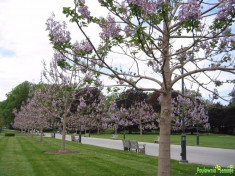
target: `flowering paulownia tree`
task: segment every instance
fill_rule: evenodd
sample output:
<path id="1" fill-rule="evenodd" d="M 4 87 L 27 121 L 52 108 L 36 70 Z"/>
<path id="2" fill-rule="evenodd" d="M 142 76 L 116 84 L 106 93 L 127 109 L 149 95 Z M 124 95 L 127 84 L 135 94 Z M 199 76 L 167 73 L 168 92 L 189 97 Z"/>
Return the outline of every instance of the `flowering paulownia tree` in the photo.
<path id="1" fill-rule="evenodd" d="M 201 127 L 205 129 L 209 129 L 210 127 L 210 125 L 208 121 L 209 120 L 208 117 L 206 109 L 204 105 L 198 101 L 194 102 L 189 98 L 183 97 L 180 95 L 178 95 L 177 98 L 173 98 L 172 101 L 172 130 L 174 131 L 178 130 L 178 131 L 182 129 L 182 125 L 181 121 L 182 119 L 180 117 L 182 113 L 183 108 L 184 110 L 184 115 L 185 117 L 184 122 L 185 120 L 184 125 L 186 129 L 194 128 L 199 125 Z"/>
<path id="2" fill-rule="evenodd" d="M 231 80 L 224 80 L 235 73 L 234 59 L 231 55 L 235 45 L 234 32 L 232 29 L 235 15 L 234 0 L 214 0 L 210 1 L 202 0 L 98 0 L 101 6 L 105 8 L 110 12 L 106 18 L 92 16 L 96 12 L 90 12 L 85 0 L 74 0 L 75 7 L 71 8 L 64 8 L 63 13 L 69 18 L 71 22 L 76 24 L 78 28 L 85 37 L 85 40 L 73 42 L 65 25 L 55 21 L 54 16 L 47 20 L 47 29 L 49 32 L 50 40 L 56 50 L 64 57 L 62 66 L 73 62 L 79 66 L 81 70 L 88 71 L 93 71 L 93 74 L 102 74 L 110 77 L 118 81 L 120 85 L 128 85 L 140 90 L 149 91 L 153 91 L 158 90 L 161 94 L 160 135 L 159 151 L 158 176 L 167 176 L 171 175 L 170 168 L 170 141 L 172 92 L 174 92 L 173 86 L 183 78 L 185 78 L 193 84 L 212 92 L 207 85 L 209 82 L 213 82 L 218 86 L 225 82 L 231 82 Z M 91 23 L 96 24 L 101 30 L 99 36 L 100 44 L 96 46 L 86 29 Z M 218 73 L 219 70 L 227 73 L 223 80 L 211 75 L 211 72 Z"/>
<path id="3" fill-rule="evenodd" d="M 22 130 L 25 129 L 31 130 L 32 134 L 32 138 L 33 136 L 33 131 L 35 130 L 39 130 L 40 132 L 40 142 L 43 142 L 43 130 L 47 128 L 50 128 L 51 124 L 59 114 L 55 111 L 56 107 L 57 109 L 55 101 L 53 101 L 57 96 L 52 92 L 53 88 L 47 85 L 41 84 L 31 88 L 30 92 L 30 96 L 27 101 L 26 105 L 21 106 L 20 111 L 17 111 L 15 108 L 13 112 L 14 113 L 16 117 L 14 123 L 14 127 Z"/>
<path id="4" fill-rule="evenodd" d="M 142 141 L 143 137 L 142 136 L 144 128 L 145 129 L 155 129 L 159 128 L 156 125 L 157 121 L 158 121 L 157 117 L 157 113 L 155 113 L 151 105 L 148 104 L 144 101 L 140 101 L 142 102 L 135 102 L 135 104 L 130 107 L 132 108 L 128 109 L 129 113 L 128 115 L 132 121 L 133 125 L 138 125 L 138 127 L 140 131 L 140 138 Z"/>
<path id="5" fill-rule="evenodd" d="M 68 118 L 72 116 L 71 109 L 72 104 L 76 99 L 76 95 L 75 97 L 77 90 L 78 90 L 86 85 L 86 81 L 81 78 L 80 75 L 81 73 L 74 64 L 71 68 L 69 65 L 63 65 L 62 60 L 63 62 L 63 55 L 59 54 L 60 53 L 55 53 L 53 58 L 50 64 L 50 69 L 47 69 L 46 64 L 45 62 L 44 64 L 44 68 L 43 75 L 51 89 L 51 94 L 55 94 L 58 96 L 54 96 L 50 101 L 57 108 L 53 108 L 54 111 L 61 120 L 62 126 L 62 139 L 60 152 L 65 152 L 65 140 L 66 132 L 68 125 Z M 62 64 L 64 68 L 62 70 L 58 65 L 58 64 Z M 86 74 L 84 79 L 86 79 Z"/>

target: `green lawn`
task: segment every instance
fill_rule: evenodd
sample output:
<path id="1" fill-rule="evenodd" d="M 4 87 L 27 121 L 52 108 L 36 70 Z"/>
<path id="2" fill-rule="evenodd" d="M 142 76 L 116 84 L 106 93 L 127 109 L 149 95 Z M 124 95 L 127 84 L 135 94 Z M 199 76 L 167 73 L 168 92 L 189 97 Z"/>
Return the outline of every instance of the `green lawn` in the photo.
<path id="1" fill-rule="evenodd" d="M 44 152 L 58 150 L 60 147 L 60 140 L 49 138 L 44 138 L 45 144 L 38 144 L 39 140 L 38 137 L 32 139 L 26 136 L 21 136 L 18 134 L 14 137 L 0 137 L 0 175 L 3 176 L 73 176 L 88 176 L 92 175 L 97 176 L 122 176 L 126 175 L 135 176 L 140 176 L 157 175 L 157 168 L 158 158 L 151 156 L 129 152 L 109 149 L 82 144 L 78 144 L 74 142 L 67 142 L 66 145 L 67 150 L 78 152 L 75 154 L 44 154 Z M 172 161 L 172 176 L 187 176 L 195 175 L 197 167 L 203 168 L 205 166 L 193 164 L 181 164 L 177 161 Z"/>
<path id="2" fill-rule="evenodd" d="M 199 140 L 200 144 L 198 145 L 205 147 L 222 148 L 231 149 L 235 149 L 235 137 L 234 135 L 214 134 L 200 134 Z M 155 139 L 159 136 L 156 134 L 144 134 L 143 136 L 143 140 L 140 140 L 139 135 L 140 134 L 126 134 L 126 139 L 131 140 L 136 140 L 144 142 L 148 142 L 153 143 L 154 139 Z M 196 146 L 196 135 L 187 134 L 187 145 L 190 146 Z M 181 140 L 181 136 L 179 135 L 171 135 L 171 144 L 180 145 Z M 112 139 L 111 138 L 113 134 L 103 134 L 99 135 L 95 134 L 91 134 L 91 137 Z M 121 140 L 122 138 L 123 140 L 123 134 L 119 134 L 118 138 Z"/>

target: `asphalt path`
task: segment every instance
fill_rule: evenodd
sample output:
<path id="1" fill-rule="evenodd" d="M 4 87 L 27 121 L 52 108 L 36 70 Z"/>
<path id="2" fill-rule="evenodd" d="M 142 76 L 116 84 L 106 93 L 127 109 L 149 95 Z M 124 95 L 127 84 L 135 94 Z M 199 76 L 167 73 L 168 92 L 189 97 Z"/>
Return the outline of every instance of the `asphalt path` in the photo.
<path id="1" fill-rule="evenodd" d="M 214 148 L 195 146 L 187 146 L 186 150 L 187 152 L 187 159 L 189 163 L 193 163 L 206 165 L 213 166 L 218 165 L 223 167 L 227 167 L 231 165 L 235 166 L 235 150 L 231 149 L 226 149 Z M 123 145 L 121 140 L 102 139 L 100 138 L 82 137 L 82 144 L 86 144 L 98 146 L 108 148 L 120 150 L 123 150 Z M 139 142 L 139 144 L 146 144 L 146 150 L 145 150 L 147 155 L 158 156 L 159 152 L 159 144 L 143 142 Z M 181 157 L 180 155 L 181 151 L 181 146 L 179 145 L 171 145 L 171 159 L 177 160 L 180 161 Z M 56 138 L 58 139 L 62 139 L 62 135 L 58 134 L 56 134 Z M 66 140 L 71 141 L 71 137 L 70 135 L 66 135 Z M 44 137 L 51 137 L 51 134 L 46 133 Z"/>

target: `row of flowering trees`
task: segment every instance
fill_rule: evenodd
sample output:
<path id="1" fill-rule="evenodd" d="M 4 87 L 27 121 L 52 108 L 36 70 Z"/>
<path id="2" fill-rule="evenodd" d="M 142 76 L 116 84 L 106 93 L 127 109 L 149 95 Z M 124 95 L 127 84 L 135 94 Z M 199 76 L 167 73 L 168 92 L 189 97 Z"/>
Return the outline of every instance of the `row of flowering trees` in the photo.
<path id="1" fill-rule="evenodd" d="M 117 134 L 118 129 L 123 128 L 130 129 L 134 129 L 138 128 L 140 132 L 140 138 L 142 139 L 143 130 L 151 130 L 159 128 L 159 115 L 160 109 L 156 109 L 150 100 L 157 93 L 155 92 L 149 100 L 147 95 L 141 91 L 135 91 L 132 89 L 122 93 L 119 98 L 108 101 L 98 88 L 91 87 L 87 87 L 79 89 L 74 88 L 68 85 L 63 87 L 57 84 L 42 84 L 32 87 L 30 97 L 27 102 L 27 104 L 21 107 L 20 111 L 14 110 L 15 117 L 14 127 L 23 130 L 40 131 L 41 135 L 40 141 L 42 142 L 42 133 L 44 129 L 58 129 L 62 130 L 64 128 L 68 131 L 75 131 L 76 133 L 79 131 L 96 130 L 99 135 L 100 130 L 109 128 L 114 130 L 115 134 Z M 208 128 L 208 117 L 204 107 L 201 103 L 195 102 L 188 98 L 184 98 L 180 95 L 177 95 L 172 104 L 172 130 L 181 130 L 181 115 L 182 108 L 184 105 L 186 118 L 185 125 L 187 127 L 192 127 L 198 124 L 203 127 Z M 67 105 L 63 102 L 64 90 L 69 91 L 69 108 L 64 107 Z M 66 122 L 64 119 L 66 113 Z M 49 79 L 46 75 L 44 72 L 45 77 Z M 161 103 L 159 99 L 157 103 Z"/>
<path id="2" fill-rule="evenodd" d="M 50 40 L 57 53 L 63 56 L 61 62 L 61 66 L 76 64 L 83 71 L 97 73 L 108 76 L 118 82 L 123 86 L 131 86 L 139 90 L 152 91 L 158 91 L 161 93 L 160 132 L 158 174 L 160 176 L 171 176 L 170 157 L 170 139 L 171 123 L 172 95 L 175 91 L 175 86 L 180 80 L 184 79 L 201 89 L 218 94 L 217 92 L 213 91 L 214 86 L 219 86 L 225 83 L 232 83 L 235 72 L 233 52 L 234 48 L 234 32 L 233 27 L 235 15 L 234 0 L 212 0 L 212 1 L 200 0 L 98 0 L 99 6 L 109 12 L 106 18 L 98 16 L 95 11 L 91 12 L 88 3 L 84 0 L 74 0 L 74 7 L 65 7 L 62 12 L 68 17 L 70 22 L 75 24 L 78 30 L 84 36 L 83 40 L 74 42 L 71 37 L 65 23 L 61 24 L 52 16 L 47 23 L 47 29 L 49 32 Z M 87 28 L 91 26 L 94 30 L 94 24 L 101 31 L 96 37 L 96 41 Z M 220 77 L 220 72 L 227 73 Z M 125 60 L 125 67 L 121 62 Z M 211 75 L 212 71 L 217 75 Z"/>

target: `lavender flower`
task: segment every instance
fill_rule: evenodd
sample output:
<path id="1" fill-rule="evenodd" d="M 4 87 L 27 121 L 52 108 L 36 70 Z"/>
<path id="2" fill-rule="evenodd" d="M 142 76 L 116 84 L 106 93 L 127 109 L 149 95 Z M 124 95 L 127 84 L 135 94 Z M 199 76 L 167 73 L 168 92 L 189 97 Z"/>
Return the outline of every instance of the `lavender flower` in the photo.
<path id="1" fill-rule="evenodd" d="M 101 34 L 100 32 L 100 36 L 103 40 L 113 37 L 118 37 L 121 30 L 121 29 L 120 25 L 117 25 L 115 19 L 109 15 L 108 16 L 105 23 L 103 24 L 101 24 L 102 30 Z"/>
<path id="2" fill-rule="evenodd" d="M 219 0 L 220 5 L 219 6 L 219 10 L 217 14 L 217 19 L 224 19 L 228 17 L 229 12 L 232 12 L 233 15 L 235 13 L 235 9 L 234 4 L 235 4 L 235 0 Z"/>
<path id="3" fill-rule="evenodd" d="M 193 19 L 200 19 L 201 13 L 200 9 L 200 5 L 197 0 L 188 0 L 188 3 L 183 4 L 180 8 L 181 10 L 179 12 L 178 18 L 180 22 L 187 21 Z"/>
<path id="4" fill-rule="evenodd" d="M 83 19 L 91 17 L 90 16 L 90 11 L 88 10 L 88 6 L 84 5 L 82 7 L 81 5 L 78 9 L 78 12 L 81 14 Z M 85 3 L 85 2 L 84 1 L 84 3 Z"/>
<path id="5" fill-rule="evenodd" d="M 46 30 L 49 31 L 50 36 L 51 34 L 52 40 L 52 41 L 54 44 L 62 42 L 69 42 L 71 40 L 70 33 L 70 32 L 65 29 L 67 29 L 67 25 L 64 21 L 62 24 L 59 22 L 54 20 L 55 16 L 54 14 L 51 15 L 53 16 L 48 19 L 46 24 L 47 26 Z"/>
<path id="6" fill-rule="evenodd" d="M 87 40 L 83 40 L 79 43 L 78 41 L 75 42 L 73 46 L 74 46 L 76 52 L 77 51 L 81 51 L 81 50 L 85 52 L 88 52 L 93 50 L 93 48 L 89 41 Z"/>
<path id="7" fill-rule="evenodd" d="M 132 29 L 131 31 L 131 28 L 129 26 L 125 26 L 124 31 L 127 37 L 132 35 L 134 33 Z"/>

